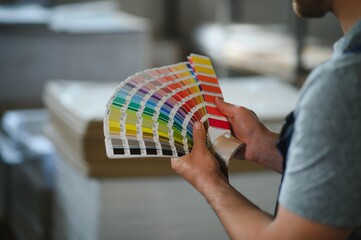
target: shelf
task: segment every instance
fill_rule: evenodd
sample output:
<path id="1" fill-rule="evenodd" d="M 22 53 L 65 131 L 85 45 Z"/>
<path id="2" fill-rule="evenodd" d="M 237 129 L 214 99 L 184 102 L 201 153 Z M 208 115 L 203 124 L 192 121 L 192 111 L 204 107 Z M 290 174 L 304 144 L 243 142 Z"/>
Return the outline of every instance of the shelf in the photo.
<path id="1" fill-rule="evenodd" d="M 227 67 L 243 71 L 264 75 L 268 75 L 291 81 L 295 79 L 297 60 L 295 43 L 293 38 L 280 26 L 265 26 L 245 24 L 232 24 L 225 26 L 216 24 L 206 25 L 201 27 L 196 31 L 195 40 L 198 48 L 207 55 L 211 57 L 215 62 L 223 67 Z M 318 44 L 313 39 L 307 43 L 303 52 L 302 59 L 304 66 L 308 71 L 331 57 L 333 51 L 329 47 Z"/>

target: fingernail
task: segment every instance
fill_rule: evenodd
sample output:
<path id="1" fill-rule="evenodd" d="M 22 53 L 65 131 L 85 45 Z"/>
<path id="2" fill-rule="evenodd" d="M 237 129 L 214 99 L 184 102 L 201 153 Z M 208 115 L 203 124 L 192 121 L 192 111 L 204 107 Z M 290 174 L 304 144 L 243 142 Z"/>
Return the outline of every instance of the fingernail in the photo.
<path id="1" fill-rule="evenodd" d="M 223 102 L 223 99 L 219 97 L 216 97 L 216 100 L 219 101 Z"/>
<path id="2" fill-rule="evenodd" d="M 196 122 L 195 123 L 194 128 L 197 129 L 202 129 L 202 123 L 198 121 Z"/>
<path id="3" fill-rule="evenodd" d="M 171 157 L 171 161 L 176 161 L 180 159 L 177 157 Z"/>

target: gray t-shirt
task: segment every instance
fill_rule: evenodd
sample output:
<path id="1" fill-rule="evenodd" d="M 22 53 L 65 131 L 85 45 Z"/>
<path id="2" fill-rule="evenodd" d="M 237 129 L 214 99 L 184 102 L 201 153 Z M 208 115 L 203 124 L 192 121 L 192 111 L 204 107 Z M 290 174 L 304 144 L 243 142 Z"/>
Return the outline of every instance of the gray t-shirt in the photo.
<path id="1" fill-rule="evenodd" d="M 302 217 L 331 226 L 356 228 L 361 225 L 361 22 L 359 22 L 345 37 L 335 44 L 335 53 L 332 59 L 315 69 L 310 76 L 302 90 L 298 104 L 295 110 L 295 124 L 292 139 L 288 153 L 288 160 L 283 183 L 281 189 L 279 201 L 282 206 Z M 361 235 L 355 231 L 351 239 L 361 239 Z"/>

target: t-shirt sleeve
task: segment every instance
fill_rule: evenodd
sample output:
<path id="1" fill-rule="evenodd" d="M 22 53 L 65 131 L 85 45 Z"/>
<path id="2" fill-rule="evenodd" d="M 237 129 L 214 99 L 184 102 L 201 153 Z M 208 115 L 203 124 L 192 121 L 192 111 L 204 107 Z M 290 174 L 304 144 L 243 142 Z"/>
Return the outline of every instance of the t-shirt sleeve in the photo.
<path id="1" fill-rule="evenodd" d="M 361 74 L 354 71 L 347 72 L 347 68 L 335 69 L 324 66 L 311 76 L 310 83 L 301 96 L 299 104 L 296 110 L 296 117 L 295 128 L 288 154 L 287 167 L 281 189 L 279 201 L 282 206 L 304 218 L 330 225 L 344 227 L 353 227 L 361 225 L 361 82 Z"/>

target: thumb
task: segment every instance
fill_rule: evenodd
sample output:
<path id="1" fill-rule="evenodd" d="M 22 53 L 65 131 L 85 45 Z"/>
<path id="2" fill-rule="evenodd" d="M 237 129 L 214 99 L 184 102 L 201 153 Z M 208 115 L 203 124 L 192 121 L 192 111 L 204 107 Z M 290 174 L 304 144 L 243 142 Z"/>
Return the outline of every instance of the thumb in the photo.
<path id="1" fill-rule="evenodd" d="M 182 163 L 184 156 L 182 157 L 172 157 L 171 160 L 171 166 L 173 170 L 178 171 L 178 166 Z"/>
<path id="2" fill-rule="evenodd" d="M 193 149 L 203 150 L 207 150 L 206 143 L 206 133 L 202 122 L 196 121 L 193 127 L 193 138 L 194 142 Z"/>
<path id="3" fill-rule="evenodd" d="M 226 102 L 221 99 L 222 98 L 217 97 L 215 101 L 215 103 L 218 109 L 225 115 L 230 118 L 234 116 L 236 114 L 237 110 L 237 106 Z"/>

